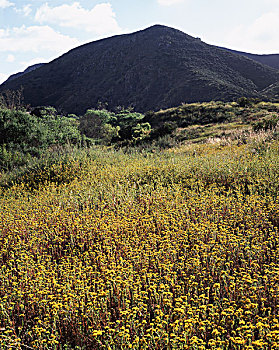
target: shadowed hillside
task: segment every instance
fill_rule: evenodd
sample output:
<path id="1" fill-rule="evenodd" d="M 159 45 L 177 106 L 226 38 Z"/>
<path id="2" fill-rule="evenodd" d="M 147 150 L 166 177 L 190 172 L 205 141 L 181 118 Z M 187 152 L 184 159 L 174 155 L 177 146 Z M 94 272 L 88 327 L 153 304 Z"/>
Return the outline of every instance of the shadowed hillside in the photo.
<path id="1" fill-rule="evenodd" d="M 40 67 L 44 65 L 44 63 L 37 63 L 39 64 L 35 64 L 28 67 L 22 72 L 20 72 L 13 74 L 10 76 L 9 77 L 4 83 L 15 79 L 32 71 L 35 70 Z"/>
<path id="2" fill-rule="evenodd" d="M 261 54 L 263 55 L 257 54 L 253 54 L 245 52 L 238 51 L 225 48 L 222 48 L 232 53 L 238 54 L 254 60 L 262 64 L 264 64 L 273 68 L 278 69 L 279 69 L 279 54 Z"/>
<path id="3" fill-rule="evenodd" d="M 279 74 L 276 70 L 241 56 L 207 44 L 178 30 L 159 25 L 155 25 L 147 29 L 131 34 L 116 36 L 87 44 L 74 49 L 55 60 L 29 73 L 7 82 L 0 86 L 0 90 L 24 88 L 25 102 L 34 106 L 39 105 L 51 105 L 66 111 L 80 114 L 90 107 L 94 107 L 100 102 L 108 103 L 109 109 L 118 106 L 132 106 L 138 111 L 156 110 L 179 105 L 183 102 L 189 102 L 219 100 L 233 100 L 241 96 L 262 97 L 261 91 L 279 80 Z"/>

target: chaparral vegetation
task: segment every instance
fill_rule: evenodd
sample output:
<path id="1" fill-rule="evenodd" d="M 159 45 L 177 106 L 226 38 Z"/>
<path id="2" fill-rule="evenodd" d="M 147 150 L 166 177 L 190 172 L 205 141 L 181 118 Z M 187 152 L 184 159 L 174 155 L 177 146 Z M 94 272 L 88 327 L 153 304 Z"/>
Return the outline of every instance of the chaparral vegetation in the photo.
<path id="1" fill-rule="evenodd" d="M 22 111 L 2 110 L 0 120 L 6 130 L 12 130 L 1 144 L 0 216 L 0 349 L 56 349 L 145 349 L 238 350 L 279 349 L 279 196 L 279 154 L 277 105 L 260 103 L 250 106 L 237 104 L 184 105 L 175 110 L 161 111 L 161 122 L 156 123 L 153 111 L 144 116 L 130 111 L 89 111 L 85 117 L 58 117 L 53 110 L 39 116 Z M 35 136 L 18 145 L 14 133 L 20 131 L 21 119 Z M 91 122 L 95 127 L 95 134 L 82 135 L 82 126 L 88 131 Z M 36 117 L 41 122 L 35 127 L 32 122 Z M 58 134 L 61 127 L 68 136 Z M 89 117 L 93 115 L 99 118 L 93 121 Z"/>

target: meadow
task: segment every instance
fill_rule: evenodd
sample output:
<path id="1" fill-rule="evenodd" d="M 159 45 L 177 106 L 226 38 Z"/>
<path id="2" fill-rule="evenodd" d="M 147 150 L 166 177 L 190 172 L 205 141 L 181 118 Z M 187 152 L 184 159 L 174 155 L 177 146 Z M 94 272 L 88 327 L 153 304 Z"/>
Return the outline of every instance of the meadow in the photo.
<path id="1" fill-rule="evenodd" d="M 144 150 L 117 151 L 104 146 L 81 150 L 73 150 L 66 160 L 21 174 L 18 181 L 0 188 L 0 349 L 31 349 L 115 349 L 187 349 L 191 350 L 216 349 L 279 349 L 279 238 L 278 234 L 279 220 L 279 143 L 275 140 L 267 141 L 258 139 L 240 144 L 216 142 L 186 145 L 161 151 Z"/>

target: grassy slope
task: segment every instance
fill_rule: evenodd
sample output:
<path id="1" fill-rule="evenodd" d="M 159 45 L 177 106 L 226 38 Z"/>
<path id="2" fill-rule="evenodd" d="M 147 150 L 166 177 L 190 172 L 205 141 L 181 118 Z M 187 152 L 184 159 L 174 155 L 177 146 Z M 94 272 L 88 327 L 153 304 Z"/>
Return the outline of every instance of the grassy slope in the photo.
<path id="1" fill-rule="evenodd" d="M 182 104 L 181 106 L 147 114 L 145 120 L 149 122 L 154 130 L 154 134 L 159 140 L 156 144 L 164 146 L 175 146 L 176 144 L 205 142 L 215 140 L 224 140 L 238 139 L 241 143 L 241 137 L 252 132 L 255 124 L 267 119 L 274 118 L 279 119 L 279 104 L 275 103 L 265 102 L 252 103 L 252 104 L 241 108 L 237 103 L 210 102 L 204 103 Z M 170 127 L 170 131 L 164 137 L 164 131 Z"/>

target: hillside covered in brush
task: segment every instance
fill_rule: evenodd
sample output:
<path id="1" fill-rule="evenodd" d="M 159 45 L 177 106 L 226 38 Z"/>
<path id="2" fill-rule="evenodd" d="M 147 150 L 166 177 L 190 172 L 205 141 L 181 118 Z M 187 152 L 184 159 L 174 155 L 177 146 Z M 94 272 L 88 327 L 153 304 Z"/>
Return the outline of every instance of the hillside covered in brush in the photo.
<path id="1" fill-rule="evenodd" d="M 222 48 L 224 49 L 232 53 L 233 53 L 244 56 L 260 63 L 274 68 L 277 69 L 279 69 L 279 54 L 255 54 L 244 52 L 233 50 L 226 48 Z"/>
<path id="2" fill-rule="evenodd" d="M 116 36 L 92 42 L 74 49 L 51 62 L 0 86 L 0 92 L 8 89 L 15 90 L 23 86 L 25 101 L 33 106 L 44 105 L 50 105 L 68 112 L 80 114 L 85 112 L 89 108 L 97 106 L 98 102 L 106 102 L 109 109 L 118 106 L 133 106 L 138 112 L 143 112 L 176 106 L 184 102 L 192 102 L 218 100 L 233 100 L 242 96 L 257 97 L 265 97 L 262 91 L 279 80 L 279 71 L 242 56 L 205 43 L 178 30 L 160 25 L 156 25 L 146 29 L 130 34 Z"/>
<path id="3" fill-rule="evenodd" d="M 7 78 L 6 82 L 16 79 L 21 76 L 26 74 L 44 65 L 44 63 L 37 63 L 39 64 L 35 64 L 27 67 L 24 71 L 13 74 Z"/>

